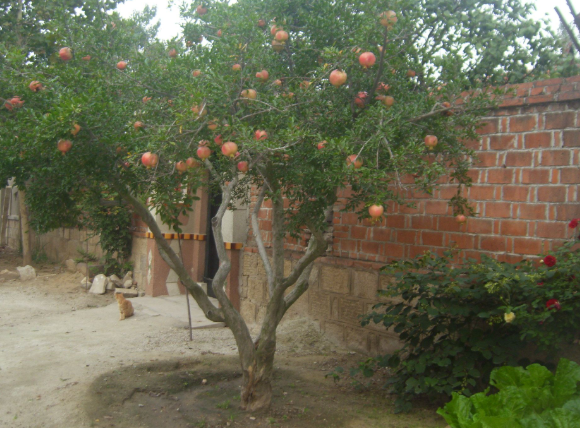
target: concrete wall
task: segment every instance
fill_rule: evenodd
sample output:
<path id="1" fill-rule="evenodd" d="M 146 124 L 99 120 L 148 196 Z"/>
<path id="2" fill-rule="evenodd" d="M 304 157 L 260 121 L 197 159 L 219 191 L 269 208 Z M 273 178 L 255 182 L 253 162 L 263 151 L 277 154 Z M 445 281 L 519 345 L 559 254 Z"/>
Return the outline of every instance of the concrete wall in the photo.
<path id="1" fill-rule="evenodd" d="M 60 228 L 45 234 L 37 234 L 31 231 L 31 240 L 33 259 L 46 256 L 50 261 L 59 262 L 80 257 L 78 250 L 80 247 L 84 251 L 94 254 L 99 258 L 104 254 L 98 244 L 99 238 L 95 236 L 89 237 L 90 233 L 84 230 L 64 228 Z M 21 238 L 19 208 L 19 197 L 18 190 L 15 186 L 12 190 L 12 196 L 9 208 L 9 214 L 6 232 L 6 241 L 8 246 L 15 249 L 21 249 Z"/>
<path id="2" fill-rule="evenodd" d="M 311 289 L 297 304 L 295 311 L 320 321 L 321 328 L 355 348 L 371 352 L 382 351 L 396 346 L 396 336 L 372 327 L 361 328 L 357 317 L 378 301 L 375 292 L 388 286 L 388 278 L 379 277 L 378 270 L 388 261 L 414 257 L 428 250 L 440 253 L 451 247 L 460 248 L 465 256 L 478 259 L 484 254 L 510 262 L 548 252 L 558 246 L 573 233 L 566 225 L 573 218 L 580 218 L 580 204 L 578 200 L 580 188 L 580 76 L 566 79 L 554 79 L 518 85 L 516 96 L 505 100 L 499 109 L 491 112 L 480 132 L 481 139 L 467 143 L 478 153 L 479 161 L 470 173 L 475 184 L 464 193 L 479 214 L 461 225 L 456 222 L 447 201 L 456 193 L 456 186 L 444 185 L 432 195 L 413 195 L 416 209 L 389 204 L 384 220 L 377 224 L 359 221 L 356 214 L 339 211 L 349 193 L 344 190 L 334 212 L 332 231 L 332 244 L 325 257 L 317 262 L 316 274 L 311 278 Z M 260 320 L 266 299 L 264 271 L 259 264 L 254 241 L 250 237 L 244 250 L 241 296 L 242 313 L 248 321 Z M 271 207 L 266 203 L 258 215 L 263 238 L 268 246 L 271 239 Z M 304 235 L 301 239 L 287 241 L 289 263 L 304 252 L 308 236 Z"/>

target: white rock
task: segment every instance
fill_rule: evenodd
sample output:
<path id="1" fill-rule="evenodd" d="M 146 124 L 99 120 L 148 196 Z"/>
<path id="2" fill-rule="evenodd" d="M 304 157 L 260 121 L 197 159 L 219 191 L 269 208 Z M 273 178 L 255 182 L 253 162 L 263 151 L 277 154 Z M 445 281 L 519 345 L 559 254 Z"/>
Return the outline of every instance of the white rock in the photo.
<path id="1" fill-rule="evenodd" d="M 21 280 L 24 281 L 31 280 L 36 278 L 36 274 L 35 270 L 32 266 L 28 265 L 24 267 L 18 267 L 16 268 L 19 273 L 20 277 Z"/>
<path id="2" fill-rule="evenodd" d="M 121 287 L 123 286 L 123 282 L 120 278 L 113 274 L 114 275 L 109 276 L 109 282 L 111 282 L 117 287 Z"/>
<path id="3" fill-rule="evenodd" d="M 80 286 L 83 288 L 87 290 L 91 287 L 92 283 L 91 282 L 88 278 L 84 277 L 80 284 Z"/>
<path id="4" fill-rule="evenodd" d="M 65 261 L 66 270 L 73 273 L 77 271 L 77 264 L 73 259 L 69 259 Z"/>
<path id="5" fill-rule="evenodd" d="M 107 289 L 108 282 L 109 282 L 107 277 L 102 274 L 98 274 L 100 275 L 95 276 L 91 287 L 89 291 L 90 293 L 97 294 L 105 294 L 105 293 Z"/>
<path id="6" fill-rule="evenodd" d="M 128 289 L 133 287 L 133 283 L 132 280 L 128 280 L 124 282 L 123 287 L 124 288 Z"/>
<path id="7" fill-rule="evenodd" d="M 123 279 L 123 284 L 130 280 L 132 281 L 133 277 L 133 275 L 132 271 L 128 271 L 125 275 Z"/>

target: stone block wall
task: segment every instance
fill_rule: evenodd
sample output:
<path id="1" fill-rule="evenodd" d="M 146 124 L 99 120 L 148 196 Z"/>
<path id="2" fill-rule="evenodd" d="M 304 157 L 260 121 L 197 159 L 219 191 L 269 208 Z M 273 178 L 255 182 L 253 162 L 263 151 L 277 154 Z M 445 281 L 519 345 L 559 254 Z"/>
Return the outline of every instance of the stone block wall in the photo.
<path id="1" fill-rule="evenodd" d="M 566 79 L 553 79 L 517 85 L 515 95 L 505 99 L 499 109 L 491 112 L 480 131 L 480 139 L 468 143 L 477 153 L 478 161 L 470 172 L 474 185 L 464 192 L 478 214 L 462 226 L 456 222 L 447 201 L 456 193 L 456 187 L 444 184 L 432 195 L 414 195 L 415 209 L 391 204 L 387 207 L 385 219 L 377 225 L 358 220 L 356 214 L 340 211 L 341 201 L 336 205 L 333 220 L 333 240 L 326 256 L 317 262 L 309 292 L 297 304 L 294 314 L 300 313 L 318 320 L 325 331 L 345 341 L 349 346 L 370 352 L 382 352 L 397 346 L 396 334 L 372 327 L 361 328 L 357 317 L 378 301 L 375 291 L 388 287 L 388 278 L 379 275 L 378 270 L 388 261 L 415 257 L 427 250 L 441 253 L 451 247 L 459 248 L 465 256 L 478 259 L 485 254 L 503 261 L 511 262 L 549 252 L 573 235 L 567 224 L 573 218 L 580 218 L 580 76 Z M 260 320 L 265 300 L 265 276 L 251 236 L 245 247 L 241 289 L 243 314 L 249 320 Z M 271 238 L 271 207 L 266 204 L 258 215 L 263 238 L 268 243 Z M 286 247 L 290 263 L 304 252 L 308 235 L 299 240 L 291 240 Z M 348 188 L 339 196 L 348 197 Z"/>

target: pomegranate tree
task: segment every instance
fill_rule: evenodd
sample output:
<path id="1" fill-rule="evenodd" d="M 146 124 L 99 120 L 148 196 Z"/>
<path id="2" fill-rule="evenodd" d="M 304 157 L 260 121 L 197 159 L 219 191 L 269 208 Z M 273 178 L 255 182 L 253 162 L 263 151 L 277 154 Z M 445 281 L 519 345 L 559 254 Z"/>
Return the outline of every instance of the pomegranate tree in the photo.
<path id="1" fill-rule="evenodd" d="M 381 228 L 380 218 L 388 216 L 393 201 L 405 205 L 407 194 L 432 191 L 447 171 L 459 188 L 469 184 L 467 174 L 471 152 L 461 143 L 477 137 L 478 118 L 491 104 L 489 91 L 479 91 L 464 99 L 460 94 L 475 80 L 455 71 L 465 66 L 452 54 L 442 67 L 419 41 L 421 23 L 430 22 L 434 33 L 453 22 L 440 23 L 410 0 L 388 11 L 380 1 L 348 2 L 342 8 L 327 0 L 286 2 L 243 0 L 234 2 L 197 3 L 183 9 L 183 34 L 166 44 L 153 41 L 138 21 L 113 18 L 108 14 L 95 14 L 98 25 L 89 25 L 71 16 L 70 40 L 67 31 L 59 32 L 57 40 L 71 47 L 51 46 L 45 57 L 40 46 L 28 51 L 42 60 L 23 65 L 18 56 L 7 56 L 0 68 L 0 138 L 0 172 L 27 187 L 32 213 L 46 213 L 46 193 L 55 192 L 58 205 L 43 224 L 56 227 L 54 219 L 69 220 L 90 205 L 97 214 L 103 201 L 128 215 L 128 206 L 150 227 L 160 254 L 209 319 L 226 323 L 235 336 L 243 375 L 241 406 L 249 411 L 267 407 L 272 397 L 272 378 L 277 326 L 288 309 L 306 292 L 315 261 L 326 254 L 331 234 L 327 227 L 339 211 L 352 212 Z M 225 249 L 221 223 L 228 208 L 250 199 L 249 220 L 262 263 L 268 296 L 262 313 L 264 321 L 257 335 L 252 335 L 244 320 L 227 296 L 225 286 L 232 264 Z M 170 228 L 178 230 L 199 189 L 208 185 L 222 192 L 221 205 L 211 223 L 220 265 L 211 285 L 220 305 L 215 304 L 192 278 L 151 214 L 153 208 Z M 303 236 L 306 228 L 309 232 L 301 254 L 284 273 L 285 243 L 290 236 Z M 261 234 L 260 210 L 267 199 L 273 233 Z M 468 202 L 458 196 L 450 201 L 455 213 L 470 216 Z M 78 57 L 92 57 L 91 61 L 74 60 L 73 50 Z"/>

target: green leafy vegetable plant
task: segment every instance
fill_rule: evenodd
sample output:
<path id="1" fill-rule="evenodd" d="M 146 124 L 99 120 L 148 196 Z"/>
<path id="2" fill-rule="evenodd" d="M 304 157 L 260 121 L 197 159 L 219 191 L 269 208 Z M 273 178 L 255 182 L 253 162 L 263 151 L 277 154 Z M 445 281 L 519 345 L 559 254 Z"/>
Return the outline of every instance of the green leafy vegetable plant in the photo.
<path id="1" fill-rule="evenodd" d="M 539 364 L 532 364 L 525 369 L 521 367 L 503 367 L 495 369 L 490 375 L 490 385 L 499 391 L 494 394 L 489 394 L 490 388 L 469 397 L 455 392 L 451 401 L 438 411 L 452 428 L 490 428 L 494 427 L 525 428 L 549 428 L 580 427 L 580 366 L 574 362 L 561 358 L 555 374 L 551 373 L 547 368 Z"/>

